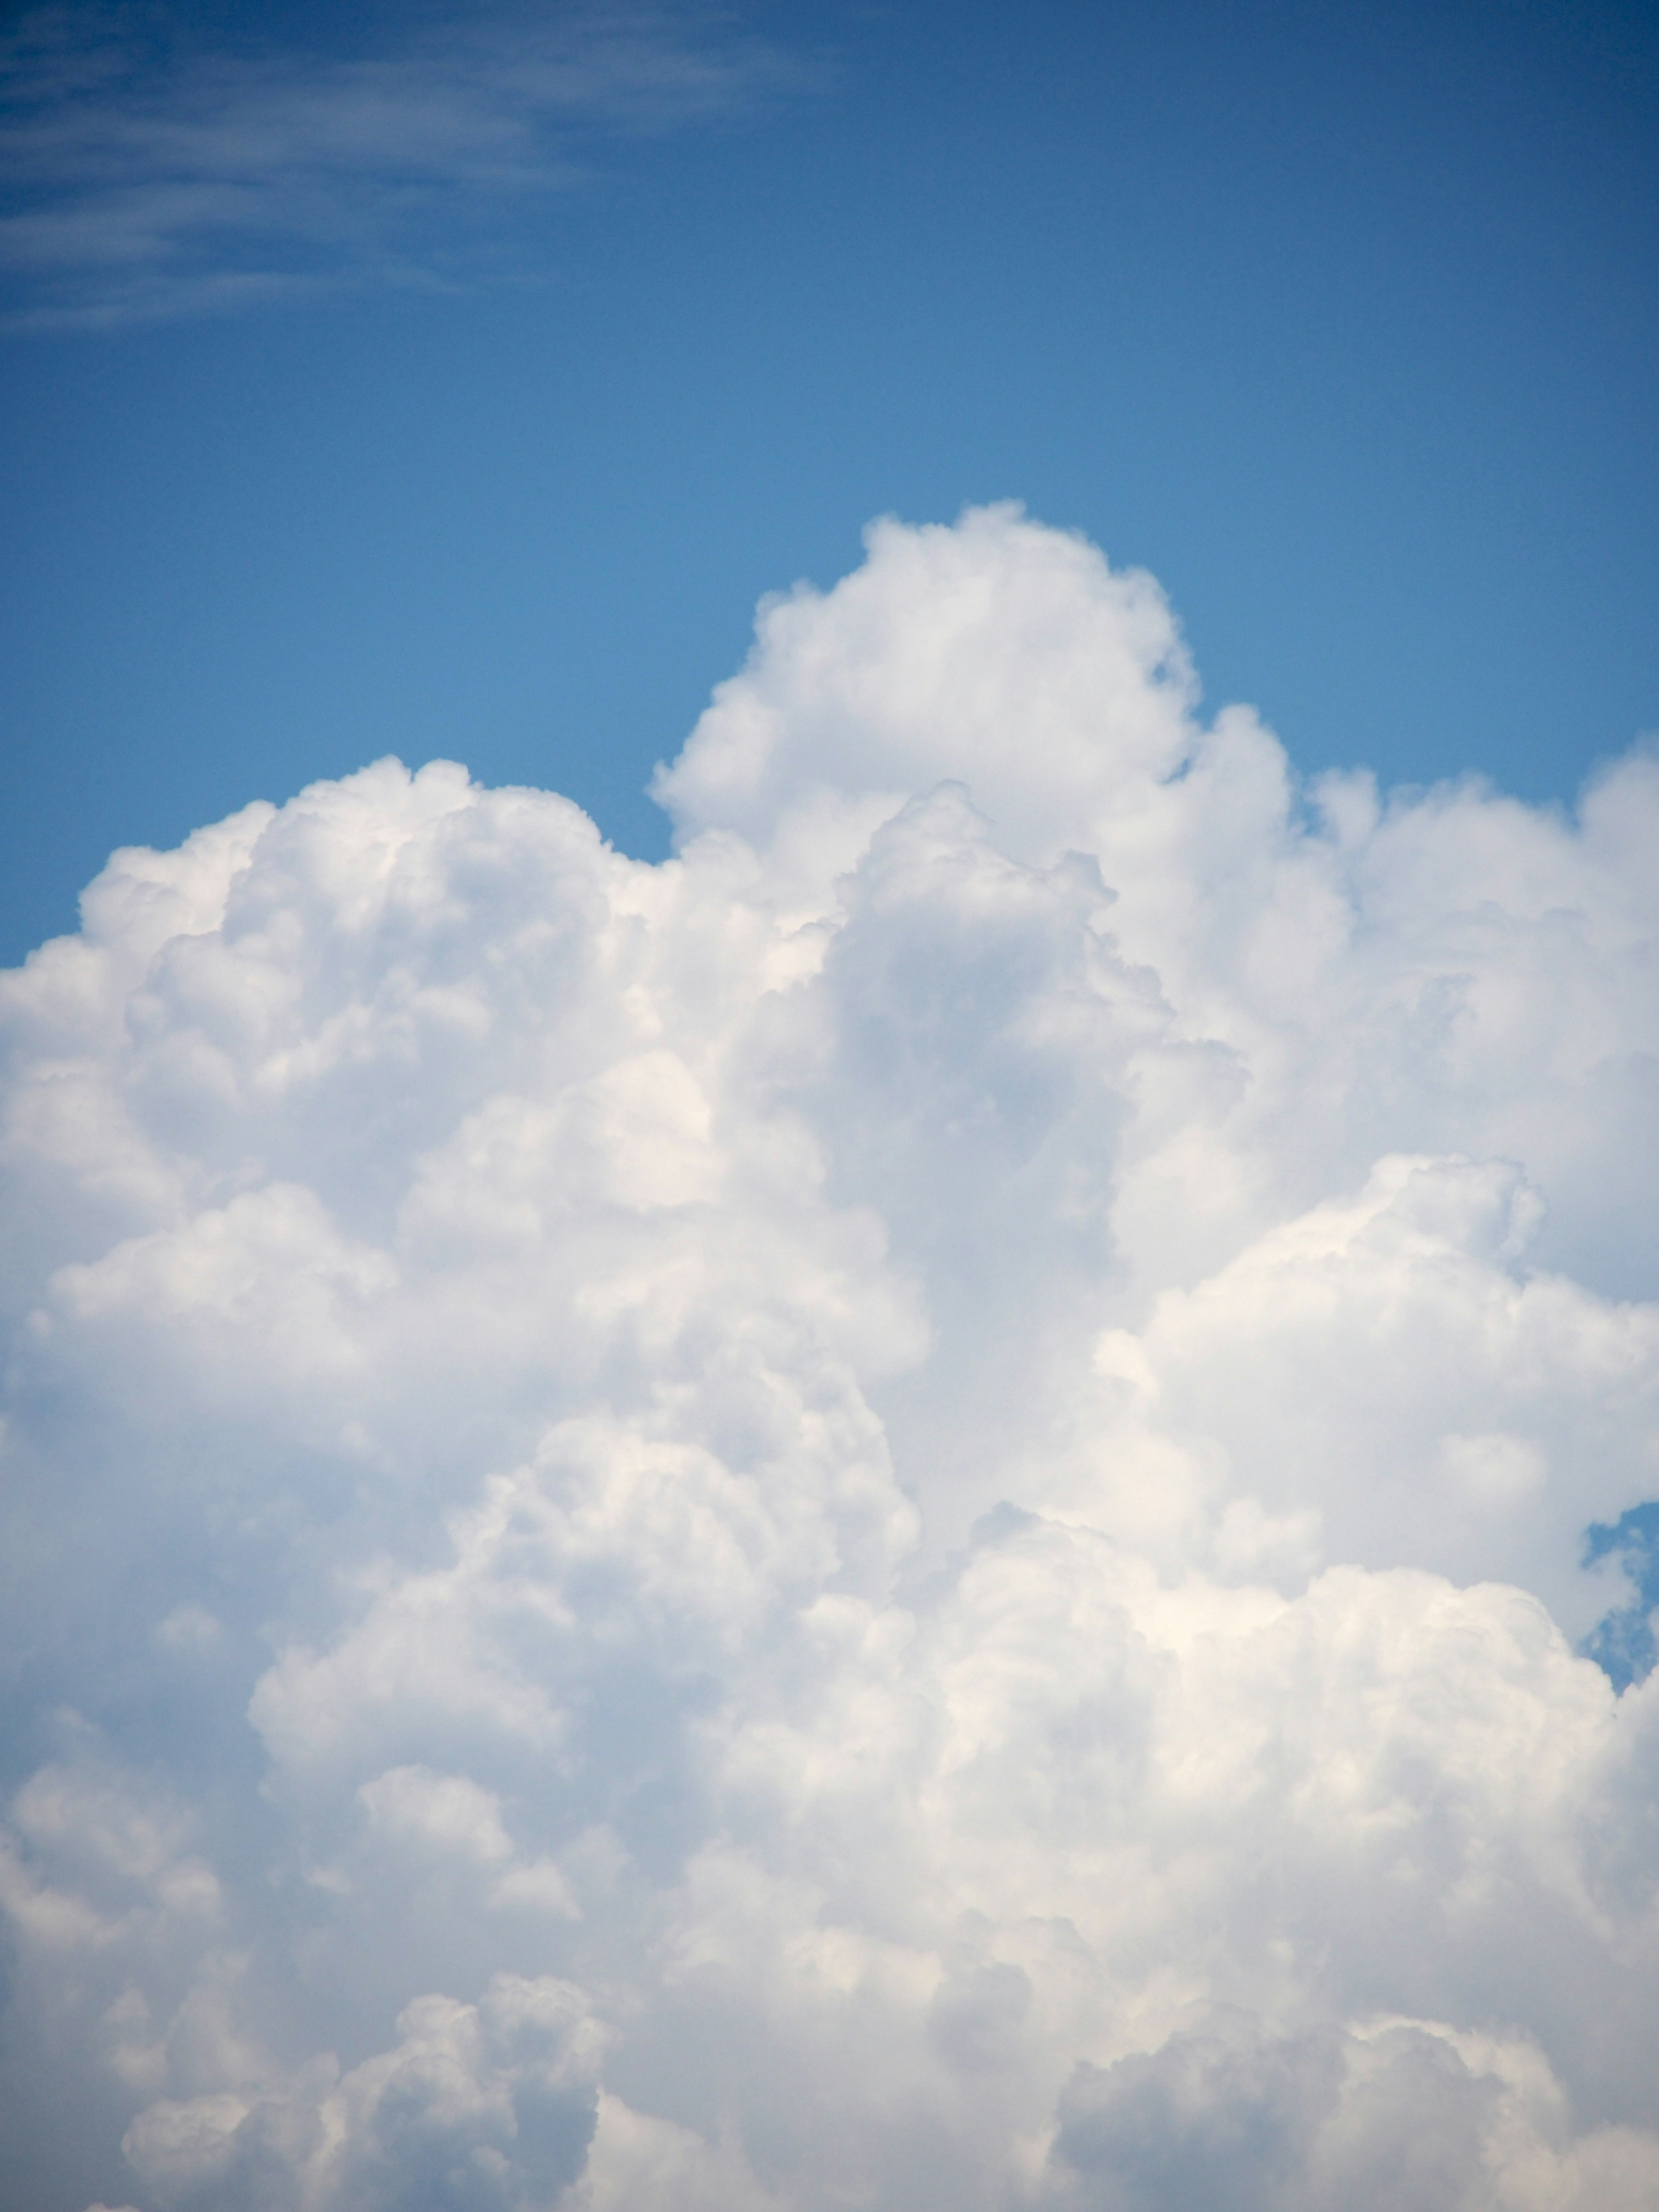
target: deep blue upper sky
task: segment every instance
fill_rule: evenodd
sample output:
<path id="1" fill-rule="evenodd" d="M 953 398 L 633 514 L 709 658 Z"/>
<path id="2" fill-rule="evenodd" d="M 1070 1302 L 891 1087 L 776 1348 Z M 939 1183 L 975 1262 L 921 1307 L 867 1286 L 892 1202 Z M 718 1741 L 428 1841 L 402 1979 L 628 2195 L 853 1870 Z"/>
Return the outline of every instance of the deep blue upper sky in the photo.
<path id="1" fill-rule="evenodd" d="M 758 594 L 853 566 L 867 518 L 950 519 L 964 502 L 1011 496 L 1160 576 L 1183 617 L 1211 702 L 1254 701 L 1305 767 L 1366 761 L 1390 781 L 1480 769 L 1526 796 L 1568 798 L 1591 763 L 1659 726 L 1659 12 L 1645 5 L 969 5 L 912 3 L 695 11 L 360 8 L 346 46 L 331 10 L 194 7 L 149 11 L 137 38 L 72 7 L 67 49 L 25 30 L 5 224 L 0 685 L 4 747 L 0 958 L 75 924 L 74 895 L 117 842 L 173 842 L 199 823 L 390 751 L 568 791 L 629 850 L 661 852 L 666 828 L 641 788 L 743 653 Z M 360 94 L 363 62 L 391 70 L 404 105 L 391 118 Z M 552 95 L 538 75 L 550 25 L 580 82 Z"/>

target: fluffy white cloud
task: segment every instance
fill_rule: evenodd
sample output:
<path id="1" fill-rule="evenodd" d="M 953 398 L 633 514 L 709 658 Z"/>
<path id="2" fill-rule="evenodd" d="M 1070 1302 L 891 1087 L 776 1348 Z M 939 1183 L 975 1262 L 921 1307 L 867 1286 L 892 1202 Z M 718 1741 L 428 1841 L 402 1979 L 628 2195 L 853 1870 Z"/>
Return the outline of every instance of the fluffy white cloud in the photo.
<path id="1" fill-rule="evenodd" d="M 1272 735 L 1237 708 L 1208 722 L 1158 586 L 1005 508 L 943 530 L 878 525 L 854 577 L 763 609 L 755 650 L 659 781 L 681 841 L 660 867 L 619 857 L 565 800 L 388 763 L 199 833 L 176 854 L 119 853 L 85 897 L 83 928 L 0 981 L 7 1297 L 4 2159 L 20 2212 L 356 2212 L 827 2209 L 1636 2211 L 1659 2199 L 1658 1677 L 1640 1677 L 1659 1452 L 1654 1096 L 1659 1062 L 1659 766 L 1632 753 L 1560 817 L 1467 785 L 1382 798 L 1358 775 L 1299 788 Z"/>

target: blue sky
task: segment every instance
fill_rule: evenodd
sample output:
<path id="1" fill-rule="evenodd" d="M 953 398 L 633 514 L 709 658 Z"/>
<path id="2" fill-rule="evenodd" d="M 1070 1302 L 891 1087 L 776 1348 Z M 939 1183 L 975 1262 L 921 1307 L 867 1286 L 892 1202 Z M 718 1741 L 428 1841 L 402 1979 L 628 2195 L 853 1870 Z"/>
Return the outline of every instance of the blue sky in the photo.
<path id="1" fill-rule="evenodd" d="M 200 820 L 394 750 L 570 792 L 629 850 L 660 852 L 666 828 L 641 787 L 743 652 L 760 593 L 847 572 L 872 515 L 947 520 L 966 502 L 1010 497 L 1158 574 L 1182 614 L 1212 702 L 1254 701 L 1304 766 L 1367 761 L 1390 781 L 1479 769 L 1529 797 L 1570 796 L 1587 766 L 1659 722 L 1659 412 L 1652 405 L 1659 42 L 1645 8 L 1285 6 L 1243 9 L 1176 7 L 775 7 L 626 18 L 630 54 L 592 64 L 619 19 L 555 10 L 354 10 L 349 47 L 334 10 L 180 8 L 106 19 L 71 6 L 15 78 L 3 375 L 5 548 L 0 611 L 8 789 L 0 945 L 9 958 L 74 921 L 74 895 L 118 842 L 172 842 Z M 574 92 L 527 86 L 524 54 L 554 34 L 586 62 Z M 341 98 L 365 64 L 392 73 L 404 104 L 387 126 Z M 154 214 L 185 168 L 200 202 Z"/>
<path id="2" fill-rule="evenodd" d="M 1654 237 L 1659 49 L 1650 9 L 541 6 L 176 10 L 137 4 L 4 15 L 2 952 L 27 964 L 0 967 L 0 2133 L 5 2212 L 1650 2212 L 1659 2201 L 1659 927 Z"/>

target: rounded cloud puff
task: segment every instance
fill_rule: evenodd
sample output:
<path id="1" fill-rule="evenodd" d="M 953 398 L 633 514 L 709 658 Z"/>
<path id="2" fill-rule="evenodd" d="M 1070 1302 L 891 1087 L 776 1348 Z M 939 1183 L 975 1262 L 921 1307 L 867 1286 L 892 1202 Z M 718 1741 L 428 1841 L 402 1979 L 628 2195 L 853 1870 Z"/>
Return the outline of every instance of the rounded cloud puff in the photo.
<path id="1" fill-rule="evenodd" d="M 1659 2200 L 1659 1861 L 1648 1502 L 1659 1497 L 1654 1116 L 1659 1057 L 1659 767 L 1633 752 L 1560 817 L 1468 785 L 1382 797 L 1358 774 L 1304 787 L 1248 710 L 1203 720 L 1178 631 L 1157 585 L 1007 507 L 939 529 L 877 525 L 857 574 L 763 607 L 756 647 L 658 784 L 679 837 L 661 866 L 617 855 L 564 799 L 389 762 L 199 832 L 176 853 L 120 852 L 84 898 L 82 927 L 2 979 L 8 1752 L 0 1902 L 8 1930 L 0 2148 L 19 2212 L 815 2212 L 852 2203 L 938 2212 L 1637 2212 Z"/>

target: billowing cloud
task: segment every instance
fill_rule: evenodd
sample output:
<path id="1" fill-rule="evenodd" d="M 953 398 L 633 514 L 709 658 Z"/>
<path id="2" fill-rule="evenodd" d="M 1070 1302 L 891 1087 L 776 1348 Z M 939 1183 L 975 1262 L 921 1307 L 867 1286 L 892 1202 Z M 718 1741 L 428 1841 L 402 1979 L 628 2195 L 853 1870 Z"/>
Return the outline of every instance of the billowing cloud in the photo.
<path id="1" fill-rule="evenodd" d="M 753 652 L 658 781 L 679 842 L 660 866 L 626 860 L 566 800 L 391 762 L 200 831 L 176 853 L 120 852 L 83 900 L 83 927 L 3 979 L 7 1393 L 6 2160 L 22 2212 L 354 2212 L 371 2209 L 958 2212 L 1642 2212 L 1659 2198 L 1658 1676 L 1648 1677 L 1659 1431 L 1654 1117 L 1659 1055 L 1659 763 L 1639 750 L 1609 766 L 1568 817 L 1467 784 L 1384 795 L 1358 773 L 1304 786 L 1248 709 L 1204 718 L 1176 626 L 1154 582 L 1000 507 L 942 529 L 878 525 L 856 575 L 763 607 Z"/>
<path id="2" fill-rule="evenodd" d="M 804 64 L 705 10 L 642 5 L 548 9 L 488 5 L 355 52 L 213 50 L 184 36 L 167 16 L 70 1 L 27 11 L 0 43 L 0 266 L 10 270 L 23 325 L 100 325 L 236 307 L 366 283 L 423 288 L 534 273 L 534 259 L 509 244 L 504 220 L 529 214 L 590 168 L 596 141 L 720 118 L 808 81 Z"/>

